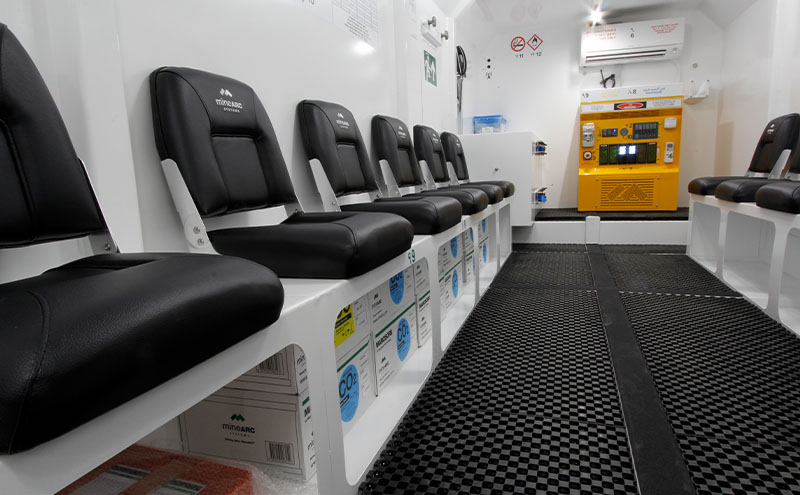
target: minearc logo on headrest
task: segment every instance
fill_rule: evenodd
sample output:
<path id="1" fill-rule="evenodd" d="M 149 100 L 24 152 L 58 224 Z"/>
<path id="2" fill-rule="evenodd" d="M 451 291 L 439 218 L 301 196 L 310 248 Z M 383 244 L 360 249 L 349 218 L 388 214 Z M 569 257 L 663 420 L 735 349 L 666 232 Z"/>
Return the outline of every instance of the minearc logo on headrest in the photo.
<path id="1" fill-rule="evenodd" d="M 219 92 L 221 97 L 215 100 L 216 104 L 220 107 L 225 111 L 229 112 L 240 113 L 243 107 L 242 103 L 240 102 L 227 99 L 225 98 L 233 98 L 232 93 L 227 89 L 221 88 Z"/>
<path id="2" fill-rule="evenodd" d="M 350 125 L 350 123 L 343 118 L 345 118 L 341 112 L 337 112 L 337 118 L 336 123 L 343 129 L 349 129 Z"/>

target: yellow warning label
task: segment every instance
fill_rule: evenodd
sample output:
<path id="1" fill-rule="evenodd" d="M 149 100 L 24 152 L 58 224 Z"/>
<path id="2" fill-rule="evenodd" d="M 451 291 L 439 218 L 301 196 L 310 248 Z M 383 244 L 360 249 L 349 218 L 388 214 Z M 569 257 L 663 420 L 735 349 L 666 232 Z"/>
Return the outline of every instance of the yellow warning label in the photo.
<path id="1" fill-rule="evenodd" d="M 351 303 L 340 311 L 335 323 L 334 340 L 335 347 L 337 347 L 344 342 L 350 337 L 355 334 L 356 329 L 355 326 L 355 322 L 353 314 L 353 306 Z"/>

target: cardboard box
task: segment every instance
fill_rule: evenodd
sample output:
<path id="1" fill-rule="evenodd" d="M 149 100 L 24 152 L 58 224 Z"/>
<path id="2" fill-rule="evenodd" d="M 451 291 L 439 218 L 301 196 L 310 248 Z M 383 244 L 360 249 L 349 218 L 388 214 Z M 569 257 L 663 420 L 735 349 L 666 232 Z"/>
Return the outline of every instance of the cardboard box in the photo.
<path id="1" fill-rule="evenodd" d="M 423 260 L 414 264 L 414 275 L 415 291 L 417 302 L 417 342 L 420 347 L 426 343 L 430 338 L 432 331 L 432 324 L 431 320 L 432 316 L 430 288 L 430 275 L 429 266 L 427 260 Z"/>
<path id="2" fill-rule="evenodd" d="M 414 270 L 412 266 L 395 275 L 369 293 L 371 320 L 371 329 L 373 333 L 383 330 L 387 325 L 407 309 L 409 305 L 415 303 Z"/>
<path id="3" fill-rule="evenodd" d="M 440 279 L 458 263 L 462 261 L 463 255 L 463 242 L 461 238 L 461 234 L 459 234 L 441 246 L 438 251 L 437 261 L 438 263 L 438 276 Z"/>
<path id="4" fill-rule="evenodd" d="M 355 347 L 359 346 L 364 339 L 369 337 L 371 333 L 371 322 L 369 306 L 369 295 L 364 295 L 351 304 L 343 308 L 339 313 L 336 320 L 334 330 L 334 343 L 336 351 L 336 357 L 337 361 L 346 355 L 349 355 Z"/>
<path id="5" fill-rule="evenodd" d="M 297 394 L 306 390 L 308 386 L 305 356 L 301 348 L 295 345 L 290 345 L 272 356 L 227 385 L 229 387 L 270 393 Z"/>
<path id="6" fill-rule="evenodd" d="M 464 257 L 463 259 L 464 263 L 464 287 L 469 287 L 474 281 L 475 271 L 474 248 L 474 228 L 470 228 L 462 233 Z"/>
<path id="7" fill-rule="evenodd" d="M 455 306 L 457 301 L 463 294 L 463 274 L 462 267 L 463 263 L 460 261 L 448 271 L 445 274 L 439 281 L 441 297 L 442 298 L 441 319 L 444 320 L 451 309 Z"/>
<path id="8" fill-rule="evenodd" d="M 489 235 L 488 230 L 487 219 L 485 218 L 483 219 L 482 219 L 478 227 L 478 237 L 479 241 L 482 241 L 488 238 Z"/>
<path id="9" fill-rule="evenodd" d="M 374 332 L 373 337 L 373 343 L 375 351 L 375 364 L 378 396 L 379 396 L 392 379 L 415 352 L 417 348 L 417 308 L 412 294 L 411 304 L 394 319 L 383 328 Z"/>
<path id="10" fill-rule="evenodd" d="M 57 495 L 120 495 L 149 494 L 251 495 L 256 492 L 256 483 L 252 472 L 242 467 L 229 466 L 210 460 L 138 445 L 132 445 L 123 451 L 60 491 Z"/>
<path id="11" fill-rule="evenodd" d="M 349 432 L 357 421 L 375 400 L 376 396 L 374 353 L 371 335 L 367 335 L 348 353 L 337 360 L 337 385 L 339 397 L 341 419 L 343 423 L 343 430 L 345 434 Z"/>
<path id="12" fill-rule="evenodd" d="M 488 237 L 479 243 L 478 258 L 480 265 L 480 269 L 483 270 L 489 263 L 488 241 Z"/>
<path id="13" fill-rule="evenodd" d="M 307 480 L 314 474 L 316 467 L 309 397 L 307 392 L 298 395 L 276 394 L 228 388 L 224 387 L 185 412 L 179 417 L 185 448 L 188 453 L 245 461 L 261 467 L 269 466 Z"/>

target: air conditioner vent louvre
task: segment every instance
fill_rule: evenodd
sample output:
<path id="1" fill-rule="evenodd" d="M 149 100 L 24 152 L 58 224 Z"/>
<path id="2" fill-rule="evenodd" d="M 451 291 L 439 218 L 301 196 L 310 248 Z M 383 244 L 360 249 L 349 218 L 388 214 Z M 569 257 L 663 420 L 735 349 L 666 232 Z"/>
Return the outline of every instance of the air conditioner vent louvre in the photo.
<path id="1" fill-rule="evenodd" d="M 634 63 L 658 60 L 667 60 L 680 58 L 683 50 L 685 29 L 685 18 L 669 18 L 656 20 L 614 24 L 600 24 L 584 29 L 581 41 L 581 57 L 580 62 L 583 67 Z"/>
<path id="2" fill-rule="evenodd" d="M 610 54 L 588 55 L 586 57 L 586 62 L 587 64 L 599 62 L 609 62 L 625 60 L 628 61 L 636 59 L 651 59 L 664 58 L 667 54 L 667 49 L 656 49 L 654 50 L 649 50 L 625 52 Z"/>

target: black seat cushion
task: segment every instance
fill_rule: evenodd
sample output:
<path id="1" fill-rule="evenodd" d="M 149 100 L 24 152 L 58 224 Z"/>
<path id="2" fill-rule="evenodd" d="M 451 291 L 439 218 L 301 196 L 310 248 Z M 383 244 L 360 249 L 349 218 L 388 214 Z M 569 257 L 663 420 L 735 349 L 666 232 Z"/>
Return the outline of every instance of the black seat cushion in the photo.
<path id="1" fill-rule="evenodd" d="M 0 453 L 13 453 L 26 450 L 56 437 L 112 409 L 174 377 L 274 322 L 279 316 L 283 302 L 283 289 L 277 277 L 265 268 L 248 261 L 220 256 L 180 254 L 148 254 L 118 255 L 110 254 L 91 257 L 56 268 L 39 276 L 0 285 L 0 342 Z"/>
<path id="2" fill-rule="evenodd" d="M 761 207 L 788 213 L 796 214 L 800 214 L 800 182 L 785 180 L 772 182 L 759 189 L 756 194 L 756 204 Z"/>
<path id="3" fill-rule="evenodd" d="M 464 188 L 482 190 L 487 196 L 489 204 L 495 204 L 501 202 L 504 198 L 504 196 L 502 188 L 496 185 L 487 183 L 471 183 L 472 182 L 457 186 L 449 186 L 455 188 Z"/>
<path id="4" fill-rule="evenodd" d="M 737 202 L 754 202 L 757 191 L 762 187 L 774 181 L 766 178 L 740 178 L 723 182 L 716 187 L 714 194 L 717 198 L 728 201 Z"/>
<path id="5" fill-rule="evenodd" d="M 406 196 L 401 198 L 382 198 L 370 203 L 360 203 L 341 206 L 342 211 L 378 212 L 393 213 L 403 217 L 411 223 L 416 235 L 430 235 L 442 232 L 456 225 L 461 221 L 462 209 L 460 202 L 453 198 L 432 195 L 423 197 Z"/>
<path id="6" fill-rule="evenodd" d="M 440 188 L 440 189 L 425 191 L 405 196 L 406 197 L 417 197 L 440 196 L 449 197 L 458 200 L 461 205 L 463 215 L 471 215 L 477 213 L 486 209 L 489 203 L 488 195 L 480 190 L 471 188 L 451 187 Z"/>
<path id="7" fill-rule="evenodd" d="M 234 228 L 211 231 L 208 234 L 216 250 L 221 253 L 248 259 L 268 267 L 281 277 L 294 278 L 320 278 L 333 279 L 354 277 L 370 271 L 404 252 L 410 248 L 414 234 L 412 225 L 403 218 L 393 214 L 342 212 L 338 213 L 296 213 L 279 225 L 270 226 Z"/>
<path id="8" fill-rule="evenodd" d="M 726 181 L 739 179 L 743 176 L 722 176 L 720 177 L 704 177 L 693 179 L 688 186 L 688 192 L 691 193 L 701 195 L 714 195 L 717 187 L 722 183 Z"/>
<path id="9" fill-rule="evenodd" d="M 509 197 L 514 195 L 515 191 L 515 187 L 513 183 L 509 181 L 499 180 L 494 181 L 484 181 L 470 182 L 465 185 L 471 186 L 475 185 L 484 184 L 494 185 L 500 187 L 502 190 L 504 197 Z"/>

